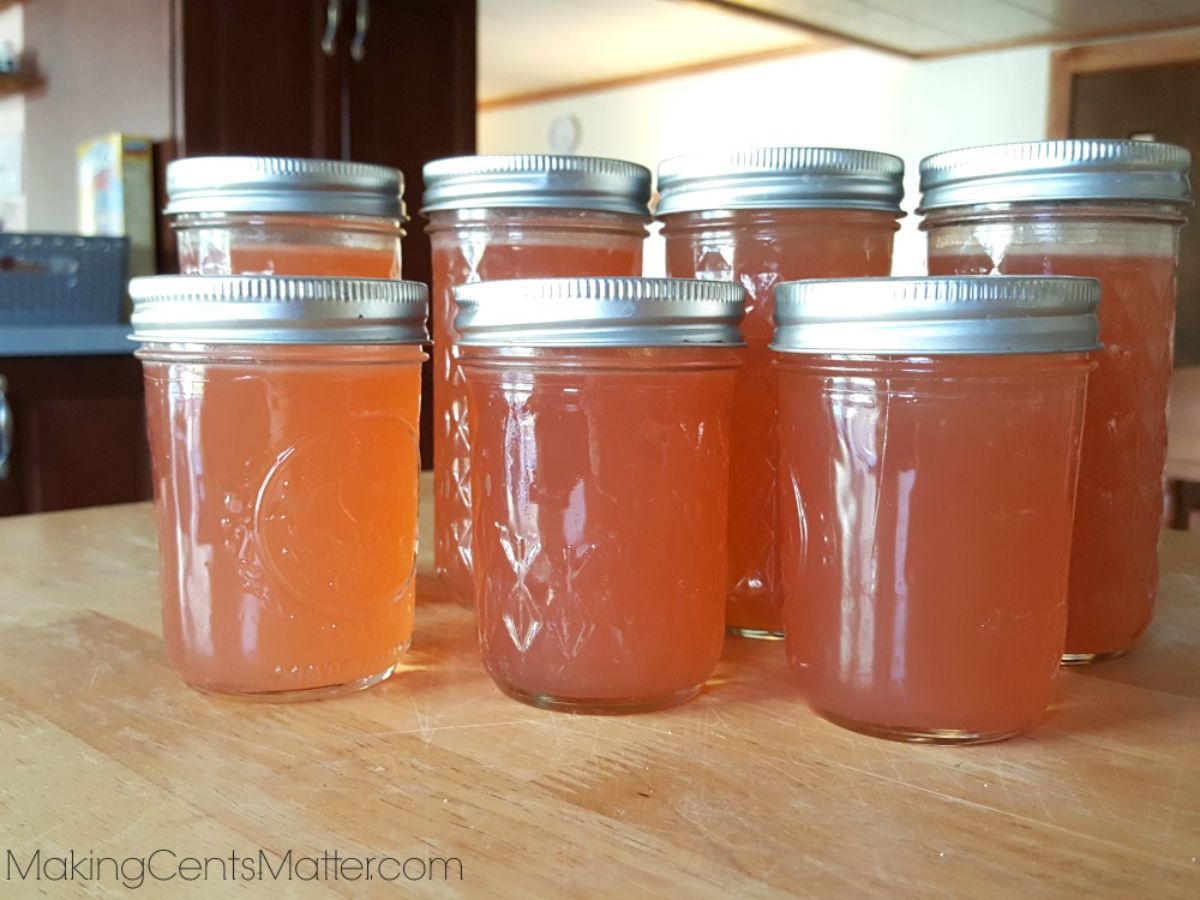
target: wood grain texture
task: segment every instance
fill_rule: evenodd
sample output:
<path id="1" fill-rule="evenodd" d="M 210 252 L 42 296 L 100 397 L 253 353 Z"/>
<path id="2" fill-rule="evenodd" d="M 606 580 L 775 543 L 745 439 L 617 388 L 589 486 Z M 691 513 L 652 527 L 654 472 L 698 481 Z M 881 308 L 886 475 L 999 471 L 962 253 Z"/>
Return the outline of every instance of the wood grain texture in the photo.
<path id="1" fill-rule="evenodd" d="M 1132 655 L 1107 664 L 1062 672 L 1056 704 L 1040 731 L 1004 744 L 958 749 L 898 745 L 848 733 L 809 714 L 787 680 L 781 644 L 730 640 L 718 673 L 700 699 L 670 712 L 617 718 L 568 716 L 527 708 L 498 694 L 478 664 L 469 612 L 433 596 L 426 550 L 413 650 L 398 675 L 374 690 L 337 701 L 269 707 L 212 698 L 188 690 L 168 670 L 161 646 L 151 507 L 141 504 L 0 521 L 0 753 L 6 773 L 0 790 L 0 845 L 18 853 L 82 851 L 129 856 L 163 846 L 201 856 L 251 850 L 454 856 L 462 860 L 464 879 L 412 886 L 433 895 L 559 896 L 634 893 L 658 897 L 927 895 L 1007 897 L 1070 895 L 1188 897 L 1200 883 L 1200 541 L 1186 534 L 1166 533 L 1159 618 Z M 283 885 L 297 896 L 396 895 L 397 885 L 329 882 Z M 208 884 L 209 894 L 267 892 L 273 885 Z"/>
<path id="2" fill-rule="evenodd" d="M 1131 70 L 1200 62 L 1200 33 L 1185 33 L 1166 36 L 1093 44 L 1056 50 L 1051 56 L 1050 90 L 1047 117 L 1047 138 L 1062 139 L 1078 135 L 1072 133 L 1072 109 L 1075 77 L 1085 74 Z"/>

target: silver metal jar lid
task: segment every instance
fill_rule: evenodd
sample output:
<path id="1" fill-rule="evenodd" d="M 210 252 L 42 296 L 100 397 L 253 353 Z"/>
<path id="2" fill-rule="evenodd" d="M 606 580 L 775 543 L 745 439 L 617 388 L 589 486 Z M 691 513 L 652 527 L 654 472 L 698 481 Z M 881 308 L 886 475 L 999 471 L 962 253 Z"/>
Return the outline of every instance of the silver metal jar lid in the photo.
<path id="1" fill-rule="evenodd" d="M 470 283 L 455 289 L 459 309 L 455 322 L 462 344 L 486 346 L 639 347 L 698 345 L 742 346 L 739 324 L 744 314 L 745 291 L 739 284 L 676 278 L 592 277 L 586 278 L 522 279 Z"/>
<path id="2" fill-rule="evenodd" d="M 424 284 L 408 281 L 341 278 L 256 276 L 230 277 L 188 276 L 157 276 L 132 279 L 129 290 L 133 303 L 133 339 L 140 342 L 270 344 L 359 344 L 382 343 L 419 344 L 427 342 L 428 289 Z"/>
<path id="3" fill-rule="evenodd" d="M 168 200 L 164 214 L 227 213 L 267 213 L 352 215 L 406 219 L 403 201 L 404 179 L 400 170 L 384 166 L 352 162 L 274 157 L 235 156 L 185 158 L 168 163 L 166 176 Z"/>
<path id="4" fill-rule="evenodd" d="M 795 281 L 778 284 L 775 291 L 775 331 L 772 349 L 786 353 L 935 355 L 1085 352 L 1099 348 L 1096 311 L 1101 289 L 1096 279 L 1052 276 L 952 276 L 946 277 L 879 278 Z"/>
<path id="5" fill-rule="evenodd" d="M 813 147 L 775 147 L 693 154 L 669 159 L 660 164 L 658 171 L 659 198 L 656 215 L 707 210 L 734 209 L 824 208 L 879 210 L 902 215 L 904 162 L 898 156 L 865 150 Z"/>
<path id="6" fill-rule="evenodd" d="M 1189 151 L 1179 146 L 1142 141 L 1077 139 L 992 145 L 947 151 L 927 157 L 920 163 L 921 213 L 935 209 L 978 204 L 1068 200 L 1133 200 L 1183 203 L 1190 199 L 1188 172 L 1191 160 Z"/>
<path id="7" fill-rule="evenodd" d="M 427 163 L 423 170 L 425 186 L 423 213 L 470 208 L 531 208 L 580 209 L 630 214 L 648 218 L 652 175 L 647 168 L 630 162 L 597 157 L 545 155 L 494 155 L 444 158 Z"/>

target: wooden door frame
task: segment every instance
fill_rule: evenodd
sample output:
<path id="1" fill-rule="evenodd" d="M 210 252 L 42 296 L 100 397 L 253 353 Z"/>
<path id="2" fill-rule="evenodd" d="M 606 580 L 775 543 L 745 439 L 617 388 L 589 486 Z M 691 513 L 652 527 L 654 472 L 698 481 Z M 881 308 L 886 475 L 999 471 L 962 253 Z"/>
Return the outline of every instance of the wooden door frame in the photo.
<path id="1" fill-rule="evenodd" d="M 1052 55 L 1051 62 L 1047 133 L 1049 139 L 1069 138 L 1074 77 L 1078 75 L 1126 70 L 1200 61 L 1200 31 L 1153 38 L 1146 38 L 1084 45 L 1057 50 Z"/>

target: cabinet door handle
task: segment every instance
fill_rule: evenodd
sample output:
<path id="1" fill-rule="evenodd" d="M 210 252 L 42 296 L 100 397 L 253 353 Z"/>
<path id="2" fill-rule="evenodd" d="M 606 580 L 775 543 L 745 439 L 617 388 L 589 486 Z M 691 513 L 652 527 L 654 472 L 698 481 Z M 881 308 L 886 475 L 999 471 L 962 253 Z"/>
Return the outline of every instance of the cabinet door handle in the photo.
<path id="1" fill-rule="evenodd" d="M 321 44 L 321 48 L 324 54 L 330 57 L 334 55 L 336 51 L 335 43 L 341 15 L 341 0 L 327 0 L 326 17 L 326 25 Z"/>
<path id="2" fill-rule="evenodd" d="M 355 20 L 355 34 L 351 46 L 351 57 L 356 62 L 362 62 L 366 54 L 365 44 L 370 23 L 369 6 L 369 0 L 357 0 Z"/>
<path id="3" fill-rule="evenodd" d="M 10 467 L 10 456 L 13 448 L 14 434 L 14 422 L 12 412 L 6 397 L 7 381 L 0 375 L 0 479 L 7 477 Z"/>

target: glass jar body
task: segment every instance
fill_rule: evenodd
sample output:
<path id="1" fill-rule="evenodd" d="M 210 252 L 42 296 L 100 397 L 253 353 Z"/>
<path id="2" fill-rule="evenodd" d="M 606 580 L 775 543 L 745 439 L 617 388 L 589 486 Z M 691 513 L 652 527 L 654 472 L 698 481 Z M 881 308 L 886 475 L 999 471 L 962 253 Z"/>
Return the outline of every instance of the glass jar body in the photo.
<path id="1" fill-rule="evenodd" d="M 999 739 L 1031 728 L 1046 710 L 1064 641 L 1071 528 L 1089 358 L 1082 354 L 934 358 L 781 356 L 779 370 L 786 643 L 789 658 L 814 710 L 841 725 L 880 736 L 922 742 L 973 742 Z"/>
<path id="2" fill-rule="evenodd" d="M 443 589 L 453 598 L 468 605 L 474 601 L 471 568 L 472 527 L 471 506 L 469 399 L 459 360 L 458 334 L 454 326 L 454 288 L 464 283 L 503 279 L 603 275 L 622 276 L 641 275 L 646 220 L 632 215 L 583 210 L 501 209 L 442 210 L 430 214 L 433 272 L 431 300 L 434 344 L 434 408 L 435 566 Z"/>
<path id="3" fill-rule="evenodd" d="M 718 348 L 494 349 L 464 347 L 463 362 L 472 403 L 472 500 L 478 633 L 484 665 L 498 686 L 511 696 L 541 707 L 589 712 L 621 712 L 660 708 L 684 701 L 697 692 L 716 666 L 723 640 L 730 413 L 737 360 L 733 351 Z"/>
<path id="4" fill-rule="evenodd" d="M 187 683 L 204 690 L 261 699 L 309 699 L 355 690 L 386 679 L 410 642 L 413 621 L 419 457 L 418 432 L 422 351 L 414 346 L 256 346 L 147 344 L 142 350 L 162 575 L 164 637 L 170 662 Z"/>
<path id="5" fill-rule="evenodd" d="M 371 216 L 259 213 L 191 213 L 174 215 L 173 225 L 181 274 L 216 276 L 251 275 L 334 276 L 387 279 L 401 279 L 402 263 L 401 240 L 405 233 L 400 220 Z"/>
<path id="6" fill-rule="evenodd" d="M 1103 350 L 1097 354 L 1098 368 L 1090 378 L 1072 557 L 1069 626 L 1064 661 L 1077 663 L 1119 654 L 1128 649 L 1151 622 L 1158 583 L 1157 541 L 1162 519 L 1162 480 L 1167 438 L 1166 407 L 1172 368 L 1180 210 L 1172 204 L 1066 202 L 1055 204 L 1016 204 L 937 211 L 926 218 L 930 274 L 1044 274 L 1090 276 L 1101 280 L 1102 298 L 1098 312 Z"/>
<path id="7" fill-rule="evenodd" d="M 778 546 L 779 529 L 777 439 L 778 388 L 769 345 L 774 330 L 774 289 L 777 282 L 800 279 L 888 275 L 891 271 L 893 238 L 897 227 L 896 215 L 886 212 L 826 209 L 788 209 L 682 213 L 663 217 L 667 270 L 669 276 L 734 281 L 748 290 L 748 300 L 742 328 L 746 343 L 738 376 L 734 411 L 729 532 L 730 554 L 727 623 L 732 632 L 755 637 L 782 637 L 782 606 Z"/>

